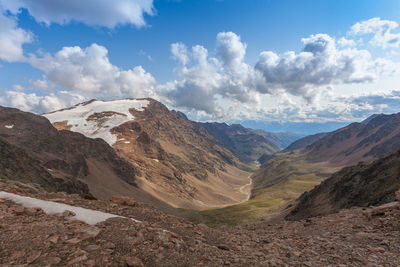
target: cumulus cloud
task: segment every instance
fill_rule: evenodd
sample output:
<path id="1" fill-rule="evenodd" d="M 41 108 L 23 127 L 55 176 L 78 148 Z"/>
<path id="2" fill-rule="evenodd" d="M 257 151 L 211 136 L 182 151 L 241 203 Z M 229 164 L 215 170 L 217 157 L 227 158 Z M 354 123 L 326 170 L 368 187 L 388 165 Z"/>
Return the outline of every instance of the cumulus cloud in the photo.
<path id="1" fill-rule="evenodd" d="M 13 107 L 26 111 L 38 113 L 44 113 L 68 107 L 87 100 L 88 99 L 78 94 L 62 91 L 43 96 L 40 96 L 34 93 L 28 93 L 17 91 L 6 91 L 0 94 L 0 105 L 6 106 Z"/>
<path id="2" fill-rule="evenodd" d="M 349 122 L 360 121 L 373 114 L 387 113 L 388 114 L 400 112 L 400 90 L 394 90 L 393 91 L 379 92 L 352 95 L 350 96 L 338 96 L 325 94 L 320 105 L 304 105 L 299 97 L 294 97 L 286 93 L 283 93 L 273 99 L 269 96 L 263 96 L 262 102 L 265 104 L 256 109 L 245 105 L 239 105 L 229 109 L 229 115 L 224 116 L 223 120 L 228 121 L 256 121 L 286 123 L 291 122 L 295 123 L 302 122 L 316 122 L 320 123 L 333 122 Z M 203 116 L 203 118 L 214 119 L 211 117 Z"/>
<path id="3" fill-rule="evenodd" d="M 170 82 L 165 85 L 161 86 L 163 93 L 174 106 L 181 107 L 186 107 L 204 111 L 219 115 L 221 111 L 216 104 L 216 96 L 215 91 L 219 88 L 222 81 L 222 77 L 219 73 L 220 66 L 217 60 L 208 56 L 208 50 L 203 47 L 198 45 L 193 47 L 189 53 L 183 44 L 174 44 L 170 46 L 174 57 L 180 62 L 180 66 L 177 71 L 182 80 Z M 188 67 L 189 58 L 194 63 Z"/>
<path id="4" fill-rule="evenodd" d="M 24 60 L 23 49 L 23 45 L 32 41 L 33 38 L 33 34 L 18 27 L 16 18 L 13 16 L 7 16 L 1 12 L 1 7 L 0 9 L 0 59 L 5 61 L 12 62 Z"/>
<path id="5" fill-rule="evenodd" d="M 63 25 L 75 21 L 84 23 L 93 26 L 104 26 L 109 28 L 113 28 L 118 25 L 134 25 L 140 27 L 146 24 L 143 14 L 154 15 L 153 4 L 153 0 L 115 0 L 111 1 L 107 0 L 67 0 L 69 1 L 61 0 L 0 0 L 0 6 L 16 15 L 22 8 L 28 10 L 30 14 L 34 17 L 36 21 L 47 24 L 56 23 Z"/>
<path id="6" fill-rule="evenodd" d="M 369 34 L 373 34 L 373 37 L 370 42 L 372 45 L 379 46 L 384 48 L 389 47 L 399 47 L 400 41 L 400 33 L 393 33 L 392 31 L 398 28 L 398 23 L 394 21 L 386 20 L 381 20 L 378 16 L 365 21 L 359 22 L 352 26 L 350 33 L 356 35 Z"/>
<path id="7" fill-rule="evenodd" d="M 187 65 L 189 62 L 189 57 L 186 45 L 185 45 L 182 43 L 173 43 L 172 45 L 171 43 L 171 48 L 172 58 L 176 60 L 181 64 L 183 65 Z"/>
<path id="8" fill-rule="evenodd" d="M 175 69 L 182 80 L 170 82 L 165 85 L 161 85 L 162 92 L 172 105 L 209 113 L 218 117 L 223 116 L 223 111 L 219 102 L 228 99 L 243 103 L 256 103 L 258 100 L 257 93 L 252 89 L 257 87 L 257 82 L 262 82 L 262 76 L 254 71 L 254 69 L 244 62 L 244 58 L 246 51 L 246 44 L 242 43 L 239 36 L 231 32 L 224 32 L 217 35 L 217 42 L 216 55 L 219 57 L 211 57 L 208 50 L 202 46 L 197 45 L 189 49 L 182 43 L 176 43 L 171 45 L 171 51 L 173 58 L 179 62 L 179 66 Z"/>
<path id="9" fill-rule="evenodd" d="M 356 42 L 354 40 L 345 38 L 343 37 L 341 37 L 338 41 L 338 45 L 342 47 L 352 47 L 356 46 Z"/>
<path id="10" fill-rule="evenodd" d="M 85 48 L 79 47 L 65 47 L 53 54 L 45 53 L 29 54 L 25 60 L 34 67 L 43 71 L 43 79 L 30 81 L 30 85 L 41 95 L 28 93 L 32 88 L 16 87 L 17 90 L 7 92 L 0 95 L 0 104 L 12 105 L 28 111 L 44 112 L 65 107 L 92 98 L 98 98 L 107 100 L 130 97 L 151 97 L 159 99 L 173 107 L 181 108 L 196 118 L 245 119 L 297 120 L 301 121 L 330 120 L 349 120 L 374 111 L 378 108 L 387 109 L 386 103 L 392 103 L 395 93 L 388 95 L 361 96 L 343 98 L 335 97 L 334 89 L 335 85 L 371 83 L 381 76 L 397 73 L 399 69 L 398 63 L 382 58 L 374 58 L 369 51 L 358 49 L 354 40 L 342 38 L 337 40 L 326 34 L 316 34 L 302 39 L 303 47 L 300 52 L 290 51 L 280 54 L 270 51 L 261 52 L 257 63 L 253 66 L 245 62 L 247 45 L 242 41 L 240 36 L 232 32 L 221 32 L 216 37 L 216 50 L 210 50 L 200 45 L 189 47 L 182 43 L 171 44 L 171 56 L 178 63 L 174 70 L 180 78 L 163 84 L 158 84 L 153 76 L 140 66 L 125 71 L 110 62 L 107 49 L 97 43 Z M 365 31 L 361 25 L 359 32 Z M 18 0 L 24 3 L 28 0 Z"/>
<path id="11" fill-rule="evenodd" d="M 97 44 L 93 44 L 83 49 L 77 46 L 73 47 L 65 47 L 53 55 L 49 54 L 44 54 L 40 56 L 32 55 L 28 58 L 28 62 L 34 67 L 43 71 L 47 80 L 35 81 L 34 86 L 44 89 L 52 85 L 90 97 L 109 99 L 129 97 L 154 97 L 154 87 L 156 82 L 153 76 L 144 70 L 141 66 L 137 66 L 129 70 L 122 70 L 110 63 L 108 56 L 108 52 L 106 48 Z"/>
<path id="12" fill-rule="evenodd" d="M 247 44 L 243 43 L 240 37 L 232 32 L 222 32 L 217 35 L 215 57 L 209 55 L 208 50 L 202 46 L 195 46 L 189 49 L 182 43 L 171 44 L 171 52 L 173 56 L 179 63 L 176 70 L 181 79 L 162 86 L 163 92 L 172 105 L 192 110 L 202 111 L 220 116 L 229 111 L 229 107 L 222 110 L 221 103 L 226 106 L 228 100 L 234 107 L 237 103 L 254 108 L 260 106 L 260 99 L 261 95 L 290 96 L 298 96 L 310 103 L 321 97 L 335 85 L 340 84 L 359 84 L 372 82 L 381 74 L 395 72 L 398 68 L 397 64 L 385 59 L 373 59 L 370 53 L 366 50 L 361 50 L 351 47 L 354 41 L 343 39 L 338 41 L 326 34 L 318 34 L 302 39 L 304 47 L 300 53 L 289 51 L 279 55 L 271 51 L 265 51 L 261 53 L 258 61 L 254 67 L 245 62 Z"/>
<path id="13" fill-rule="evenodd" d="M 297 54 L 292 51 L 286 52 L 280 56 L 270 51 L 262 52 L 259 60 L 256 65 L 256 69 L 263 73 L 266 83 L 262 92 L 268 92 L 275 89 L 283 89 L 294 95 L 301 95 L 306 99 L 311 100 L 318 90 L 327 86 L 336 84 L 359 83 L 371 82 L 376 78 L 376 74 L 381 71 L 380 65 L 377 61 L 372 59 L 371 55 L 367 50 L 349 49 L 338 49 L 335 40 L 327 34 L 318 34 L 302 39 L 304 46 L 303 51 Z"/>

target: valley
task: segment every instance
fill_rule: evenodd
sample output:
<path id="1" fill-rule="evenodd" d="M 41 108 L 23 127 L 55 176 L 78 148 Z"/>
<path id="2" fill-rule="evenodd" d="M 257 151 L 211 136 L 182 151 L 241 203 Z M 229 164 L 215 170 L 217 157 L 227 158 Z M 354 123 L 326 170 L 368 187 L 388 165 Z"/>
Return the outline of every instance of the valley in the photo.
<path id="1" fill-rule="evenodd" d="M 214 123 L 198 123 L 190 120 L 182 113 L 171 110 L 156 100 L 147 98 L 121 100 L 108 102 L 93 100 L 65 109 L 44 115 L 60 133 L 69 138 L 56 142 L 68 142 L 71 147 L 81 146 L 79 139 L 105 141 L 114 149 L 116 161 L 121 161 L 121 167 L 108 166 L 103 162 L 115 162 L 108 156 L 100 156 L 101 152 L 85 152 L 85 160 L 81 162 L 83 170 L 72 170 L 73 175 L 69 179 L 58 166 L 41 170 L 48 181 L 38 184 L 45 187 L 51 177 L 74 183 L 81 183 L 82 193 L 89 193 L 98 199 L 106 200 L 116 195 L 128 196 L 173 214 L 184 217 L 196 223 L 204 223 L 211 226 L 231 226 L 268 221 L 279 221 L 290 213 L 303 193 L 313 189 L 335 172 L 358 161 L 374 159 L 384 154 L 398 137 L 399 125 L 399 115 L 377 115 L 361 123 L 354 123 L 338 130 L 302 138 L 291 133 L 269 133 L 240 126 Z M 2 127 L 0 133 L 7 146 L 13 144 L 23 150 L 27 141 L 31 147 L 39 144 L 41 139 L 34 140 L 28 135 L 15 143 L 13 133 L 22 130 L 21 126 L 34 128 L 46 123 L 32 125 L 31 119 L 40 119 L 11 109 L 3 112 L 5 125 L 15 125 L 15 127 Z M 80 133 L 87 137 L 71 138 L 66 134 L 75 132 Z M 44 166 L 50 166 L 55 164 L 45 156 Z M 40 153 L 60 153 L 49 148 Z M 34 162 L 38 154 L 28 153 Z M 51 129 L 52 135 L 57 134 L 56 129 Z M 90 146 L 82 151 L 91 151 Z M 14 181 L 20 174 L 14 174 Z"/>
<path id="2" fill-rule="evenodd" d="M 400 35 L 400 0 L 304 0 L 290 1 L 268 0 L 227 1 L 221 0 L 83 0 L 0 0 L 0 267 L 351 267 L 400 267 Z"/>
<path id="3" fill-rule="evenodd" d="M 151 266 L 157 265 L 159 261 L 173 263 L 180 253 L 191 254 L 198 261 L 204 261 L 204 257 L 224 262 L 232 256 L 236 263 L 247 262 L 241 253 L 249 253 L 254 263 L 273 262 L 262 253 L 250 254 L 264 247 L 259 245 L 258 232 L 266 238 L 277 232 L 290 234 L 295 242 L 303 242 L 297 233 L 306 235 L 309 222 L 315 221 L 314 229 L 329 232 L 328 222 L 366 224 L 366 220 L 376 227 L 376 221 L 371 221 L 371 216 L 397 216 L 400 185 L 399 151 L 379 158 L 397 147 L 400 125 L 399 114 L 375 116 L 361 123 L 354 123 L 334 131 L 296 139 L 292 144 L 286 147 L 285 141 L 295 137 L 292 133 L 283 133 L 277 140 L 277 133 L 264 133 L 236 125 L 218 124 L 203 124 L 189 120 L 183 113 L 170 110 L 158 101 L 147 98 L 110 102 L 94 100 L 40 116 L 1 106 L 0 119 L 0 146 L 2 150 L 0 165 L 0 207 L 8 224 L 1 224 L 0 229 L 11 229 L 8 222 L 18 216 L 34 223 L 47 219 L 61 226 L 56 235 L 77 236 L 63 243 L 72 243 L 76 241 L 86 246 L 90 246 L 78 228 L 68 233 L 70 217 L 66 211 L 54 218 L 40 207 L 32 207 L 17 200 L 24 196 L 65 203 L 73 210 L 83 207 L 94 210 L 85 211 L 91 214 L 101 211 L 114 218 L 96 224 L 95 229 L 117 247 L 124 248 L 128 243 L 112 238 L 121 234 L 115 227 L 134 227 L 139 239 L 157 246 L 167 247 L 168 255 L 145 246 L 137 249 L 141 259 Z M 81 252 L 86 255 L 75 258 L 65 255 L 55 261 L 71 262 L 97 257 L 97 252 Z M 366 214 L 360 209 L 353 213 L 357 207 L 368 207 L 372 205 L 383 205 Z M 276 245 L 284 240 L 279 238 L 263 243 Z M 286 254 L 303 250 L 287 244 L 290 248 Z M 196 248 L 198 252 L 182 247 L 185 242 Z M 288 259 L 279 252 L 274 252 L 284 262 Z M 128 219 L 139 225 L 131 226 L 122 220 Z M 364 254 L 366 243 L 357 243 Z M 127 261 L 131 260 L 124 251 L 120 256 Z M 355 246 L 338 242 L 331 246 Z M 326 257 L 323 262 L 339 262 Z M 238 240 L 248 245 L 233 245 Z M 344 256 L 353 254 L 345 249 Z M 348 236 L 358 236 L 353 232 L 348 232 Z M 19 221 L 19 227 L 25 227 L 23 222 Z M 6 248 L 3 253 L 11 253 Z M 394 257 L 386 260 L 394 261 Z"/>

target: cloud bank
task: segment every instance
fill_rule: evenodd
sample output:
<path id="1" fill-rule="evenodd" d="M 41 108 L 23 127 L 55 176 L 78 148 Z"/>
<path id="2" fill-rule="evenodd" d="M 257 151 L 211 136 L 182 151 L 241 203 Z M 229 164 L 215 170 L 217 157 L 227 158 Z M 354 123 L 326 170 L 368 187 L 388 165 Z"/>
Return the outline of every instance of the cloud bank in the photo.
<path id="1" fill-rule="evenodd" d="M 175 70 L 179 78 L 160 85 L 141 65 L 125 70 L 110 63 L 107 49 L 97 43 L 86 47 L 64 47 L 54 54 L 40 52 L 27 55 L 23 54 L 23 45 L 32 41 L 34 34 L 19 28 L 15 15 L 24 7 L 38 21 L 47 24 L 55 23 L 64 24 L 75 21 L 112 28 L 118 25 L 129 24 L 142 27 L 145 23 L 143 14 L 153 14 L 152 1 L 141 1 L 117 0 L 111 6 L 110 2 L 89 0 L 82 3 L 75 1 L 18 0 L 14 1 L 0 0 L 0 8 L 9 12 L 0 14 L 0 42 L 0 59 L 7 61 L 24 61 L 43 72 L 43 79 L 30 81 L 30 88 L 16 85 L 13 91 L 6 91 L 0 94 L 0 104 L 18 107 L 23 110 L 41 113 L 63 108 L 94 97 L 107 100 L 131 97 L 152 97 L 190 113 L 192 117 L 228 120 L 239 120 L 243 119 L 308 121 L 323 120 L 351 120 L 372 112 L 384 112 L 398 106 L 399 91 L 345 97 L 334 94 L 335 86 L 350 84 L 360 86 L 373 82 L 383 75 L 398 73 L 399 64 L 388 59 L 373 57 L 369 51 L 358 47 L 359 42 L 348 38 L 355 35 L 372 34 L 371 44 L 385 48 L 398 47 L 400 38 L 394 31 L 398 27 L 397 23 L 376 18 L 358 23 L 352 26 L 348 36 L 336 39 L 326 34 L 317 34 L 301 39 L 303 46 L 300 51 L 289 51 L 279 54 L 268 50 L 261 52 L 255 65 L 246 64 L 246 52 L 248 45 L 242 41 L 240 36 L 232 32 L 217 33 L 215 49 L 209 50 L 200 44 L 189 48 L 182 42 L 171 44 L 171 57 L 177 62 Z"/>
<path id="2" fill-rule="evenodd" d="M 72 22 L 81 22 L 91 26 L 102 26 L 112 28 L 118 25 L 125 25 L 129 24 L 139 27 L 146 25 L 144 14 L 150 15 L 154 15 L 153 0 L 115 0 L 111 1 L 107 0 L 44 0 L 0 0 L 0 7 L 14 14 L 19 13 L 22 8 L 28 10 L 30 14 L 34 17 L 36 21 L 47 24 L 56 23 L 63 25 Z"/>
<path id="3" fill-rule="evenodd" d="M 299 96 L 311 104 L 334 85 L 347 84 L 363 84 L 372 82 L 383 73 L 392 73 L 397 71 L 397 64 L 385 59 L 374 59 L 368 50 L 362 50 L 352 47 L 354 41 L 343 39 L 338 41 L 326 34 L 318 34 L 302 39 L 304 46 L 301 52 L 288 51 L 280 55 L 270 51 L 261 52 L 258 61 L 254 67 L 244 62 L 247 44 L 243 43 L 238 35 L 232 32 L 222 32 L 217 35 L 215 56 L 210 56 L 208 50 L 202 46 L 198 45 L 189 49 L 182 43 L 171 44 L 171 53 L 179 64 L 176 70 L 181 79 L 171 82 L 164 86 L 164 94 L 172 105 L 188 109 L 201 111 L 218 116 L 223 116 L 222 107 L 218 104 L 221 98 L 233 102 L 251 105 L 253 108 L 260 104 L 259 100 L 261 95 L 286 95 Z"/>

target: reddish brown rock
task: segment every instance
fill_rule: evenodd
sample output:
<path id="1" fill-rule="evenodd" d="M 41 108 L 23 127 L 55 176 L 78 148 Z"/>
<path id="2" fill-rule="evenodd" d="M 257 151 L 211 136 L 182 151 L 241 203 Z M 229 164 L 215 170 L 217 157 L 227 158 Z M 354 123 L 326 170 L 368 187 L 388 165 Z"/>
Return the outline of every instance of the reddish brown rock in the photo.
<path id="1" fill-rule="evenodd" d="M 134 256 L 131 256 L 126 258 L 126 265 L 129 267 L 144 267 L 144 265 L 142 261 L 138 258 Z"/>
<path id="2" fill-rule="evenodd" d="M 23 215 L 25 212 L 25 208 L 22 206 L 12 206 L 10 209 L 10 211 L 17 215 Z"/>
<path id="3" fill-rule="evenodd" d="M 135 206 L 136 204 L 136 202 L 131 198 L 123 196 L 112 196 L 110 199 L 110 201 L 118 204 L 130 206 Z"/>
<path id="4" fill-rule="evenodd" d="M 33 263 L 40 257 L 42 252 L 40 251 L 34 251 L 27 259 L 27 263 L 29 264 Z"/>

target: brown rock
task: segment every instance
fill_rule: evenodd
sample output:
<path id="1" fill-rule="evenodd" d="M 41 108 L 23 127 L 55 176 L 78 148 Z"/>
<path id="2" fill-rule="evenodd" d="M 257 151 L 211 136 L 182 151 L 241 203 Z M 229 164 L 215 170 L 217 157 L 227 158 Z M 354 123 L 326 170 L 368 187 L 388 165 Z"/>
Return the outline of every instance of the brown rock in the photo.
<path id="1" fill-rule="evenodd" d="M 67 218 L 72 217 L 76 215 L 74 212 L 67 210 L 63 212 L 62 217 Z"/>
<path id="2" fill-rule="evenodd" d="M 396 190 L 395 197 L 398 202 L 399 200 L 400 202 L 400 190 L 398 190 L 397 192 Z"/>
<path id="3" fill-rule="evenodd" d="M 107 249 L 114 249 L 116 247 L 114 243 L 109 242 L 107 243 L 103 246 Z"/>
<path id="4" fill-rule="evenodd" d="M 38 209 L 36 208 L 29 208 L 25 210 L 25 213 L 30 216 L 33 216 L 37 214 L 38 213 Z"/>
<path id="5" fill-rule="evenodd" d="M 85 264 L 88 266 L 95 266 L 95 261 L 93 260 L 88 260 Z"/>
<path id="6" fill-rule="evenodd" d="M 58 242 L 59 238 L 59 236 L 58 235 L 54 235 L 49 238 L 47 240 L 52 243 L 55 244 Z"/>
<path id="7" fill-rule="evenodd" d="M 22 206 L 12 206 L 10 209 L 10 211 L 16 215 L 23 215 L 25 212 L 25 208 Z"/>
<path id="8" fill-rule="evenodd" d="M 28 264 L 33 263 L 41 256 L 41 251 L 34 251 L 31 256 L 30 255 L 27 259 L 27 262 Z"/>
<path id="9" fill-rule="evenodd" d="M 84 255 L 77 257 L 68 262 L 68 265 L 72 265 L 80 262 L 83 261 L 87 260 L 87 255 L 84 254 Z"/>
<path id="10" fill-rule="evenodd" d="M 142 261 L 138 258 L 134 256 L 130 256 L 132 257 L 127 257 L 126 260 L 126 265 L 129 267 L 144 267 L 144 265 Z"/>
<path id="11" fill-rule="evenodd" d="M 48 258 L 46 261 L 47 263 L 57 265 L 55 264 L 59 264 L 61 262 L 61 258 L 57 257 L 50 257 L 52 258 Z"/>
<path id="12" fill-rule="evenodd" d="M 396 210 L 400 209 L 400 203 L 398 202 L 390 202 L 392 203 L 387 203 L 377 207 L 374 207 L 370 209 L 363 212 L 363 214 L 369 218 L 373 216 L 378 216 L 386 214 L 384 213 L 391 210 Z"/>
<path id="13" fill-rule="evenodd" d="M 25 252 L 23 251 L 17 251 L 13 252 L 13 253 L 10 258 L 12 260 L 14 260 L 25 256 Z"/>
<path id="14" fill-rule="evenodd" d="M 72 238 L 66 241 L 66 243 L 70 244 L 75 244 L 73 245 L 77 244 L 82 241 L 81 239 L 77 238 Z"/>
<path id="15" fill-rule="evenodd" d="M 89 246 L 85 247 L 85 250 L 88 251 L 94 251 L 100 249 L 100 246 L 96 245 L 87 245 Z"/>
<path id="16" fill-rule="evenodd" d="M 132 199 L 128 197 L 122 196 L 112 196 L 110 199 L 110 201 L 118 204 L 130 206 L 135 206 L 137 205 L 135 201 Z"/>
<path id="17" fill-rule="evenodd" d="M 81 239 L 83 240 L 92 239 L 97 237 L 101 231 L 102 230 L 97 227 L 91 226 L 87 226 L 89 227 L 83 227 L 77 230 L 77 232 L 82 233 L 82 235 Z"/>

